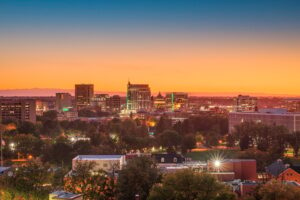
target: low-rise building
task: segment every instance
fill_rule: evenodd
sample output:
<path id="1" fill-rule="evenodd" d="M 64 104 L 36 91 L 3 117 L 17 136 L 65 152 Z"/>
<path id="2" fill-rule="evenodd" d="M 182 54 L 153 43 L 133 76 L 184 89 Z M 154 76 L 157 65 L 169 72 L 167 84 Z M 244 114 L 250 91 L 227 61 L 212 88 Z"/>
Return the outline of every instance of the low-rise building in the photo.
<path id="1" fill-rule="evenodd" d="M 56 191 L 49 194 L 49 200 L 81 200 L 83 199 L 83 195 L 81 194 L 76 194 L 64 191 Z"/>
<path id="2" fill-rule="evenodd" d="M 160 154 L 152 154 L 152 158 L 154 159 L 156 163 L 160 164 L 164 164 L 179 163 L 183 163 L 185 160 L 183 156 L 179 154 L 173 153 L 175 154 L 162 153 Z"/>
<path id="3" fill-rule="evenodd" d="M 281 181 L 290 182 L 295 182 L 298 184 L 300 184 L 300 168 L 296 166 L 291 166 L 288 164 L 284 164 L 284 162 L 280 159 L 279 159 L 266 167 L 266 171 L 269 176 L 268 178 L 271 179 L 276 179 Z"/>
<path id="4" fill-rule="evenodd" d="M 275 125 L 279 126 L 284 126 L 291 132 L 300 131 L 300 113 L 290 113 L 285 111 L 281 109 L 264 109 L 257 112 L 235 112 L 229 113 L 229 133 L 233 133 L 234 129 L 235 131 L 235 126 L 236 126 L 244 122 L 250 122 L 261 123 L 272 126 Z"/>
<path id="5" fill-rule="evenodd" d="M 111 173 L 119 170 L 122 169 L 125 164 L 126 164 L 125 155 L 79 155 L 72 159 L 72 170 L 75 170 L 78 164 L 80 163 L 91 162 L 95 163 L 95 165 L 93 169 L 93 171 L 103 170 L 109 173 Z"/>
<path id="6" fill-rule="evenodd" d="M 256 160 L 252 159 L 227 159 L 222 161 L 217 161 L 219 162 L 217 166 L 216 167 L 215 161 L 208 161 L 208 171 L 213 173 L 219 177 L 223 175 L 221 174 L 225 174 L 228 178 L 230 176 L 227 174 L 232 172 L 234 174 L 233 179 L 247 180 L 251 180 L 253 181 L 257 180 L 257 171 Z M 227 177 L 226 180 L 228 179 Z"/>

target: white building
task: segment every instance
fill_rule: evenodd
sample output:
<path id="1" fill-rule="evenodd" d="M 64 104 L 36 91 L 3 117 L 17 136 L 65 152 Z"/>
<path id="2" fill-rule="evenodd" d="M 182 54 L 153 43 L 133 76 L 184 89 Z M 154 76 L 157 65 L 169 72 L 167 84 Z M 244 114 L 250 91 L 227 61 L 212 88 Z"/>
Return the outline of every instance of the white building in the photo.
<path id="1" fill-rule="evenodd" d="M 95 164 L 93 171 L 103 170 L 110 173 L 119 170 L 123 168 L 123 167 L 126 163 L 125 159 L 125 155 L 79 155 L 72 159 L 72 170 L 75 170 L 78 163 L 90 162 L 94 162 Z"/>

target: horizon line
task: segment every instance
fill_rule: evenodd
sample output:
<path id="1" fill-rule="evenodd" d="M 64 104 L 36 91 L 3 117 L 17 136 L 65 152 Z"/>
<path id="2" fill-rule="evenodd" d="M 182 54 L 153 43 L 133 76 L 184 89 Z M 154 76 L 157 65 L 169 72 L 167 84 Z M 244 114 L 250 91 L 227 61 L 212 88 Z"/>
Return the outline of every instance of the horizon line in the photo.
<path id="1" fill-rule="evenodd" d="M 0 96 L 4 96 L 2 97 L 8 96 L 12 97 L 13 96 L 45 96 L 45 97 L 50 96 L 55 96 L 55 93 L 63 92 L 67 92 L 72 94 L 73 95 L 74 95 L 75 89 L 56 88 L 24 88 L 20 89 L 0 89 Z M 200 97 L 198 96 L 209 97 L 215 96 L 218 97 L 233 97 L 239 95 L 249 95 L 263 97 L 300 97 L 300 94 L 284 94 L 282 93 L 278 94 L 262 92 L 230 92 L 224 91 L 226 92 L 186 92 L 187 93 L 191 96 Z M 126 91 L 107 91 L 95 90 L 95 94 L 105 93 L 112 94 L 117 94 L 121 96 L 126 96 Z M 152 91 L 152 95 L 157 94 L 160 92 L 163 94 L 171 92 L 184 92 L 186 91 Z M 12 94 L 15 93 L 17 94 Z"/>

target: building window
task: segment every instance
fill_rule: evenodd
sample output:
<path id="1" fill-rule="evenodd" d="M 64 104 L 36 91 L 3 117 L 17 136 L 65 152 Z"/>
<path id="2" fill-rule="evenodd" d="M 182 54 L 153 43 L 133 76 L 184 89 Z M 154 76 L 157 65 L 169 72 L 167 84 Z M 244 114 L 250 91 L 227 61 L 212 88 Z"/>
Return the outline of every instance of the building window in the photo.
<path id="1" fill-rule="evenodd" d="M 107 168 L 108 164 L 106 163 L 104 163 L 103 166 L 105 168 Z"/>
<path id="2" fill-rule="evenodd" d="M 165 158 L 163 156 L 161 159 L 161 163 L 164 163 L 165 162 Z"/>

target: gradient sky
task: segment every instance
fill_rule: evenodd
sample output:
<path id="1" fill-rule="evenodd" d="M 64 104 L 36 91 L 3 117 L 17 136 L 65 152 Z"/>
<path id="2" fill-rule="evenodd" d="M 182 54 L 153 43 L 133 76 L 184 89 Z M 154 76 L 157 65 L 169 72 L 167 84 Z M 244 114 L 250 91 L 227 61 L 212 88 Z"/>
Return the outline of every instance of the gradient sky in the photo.
<path id="1" fill-rule="evenodd" d="M 149 83 L 152 91 L 184 91 L 194 93 L 252 93 L 300 95 L 300 0 L 157 0 L 113 0 L 99 1 L 56 0 L 30 1 L 0 0 L 0 89 L 47 88 L 57 88 L 72 89 L 75 83 L 94 83 L 97 91 L 125 91 L 128 79 L 134 83 Z"/>

